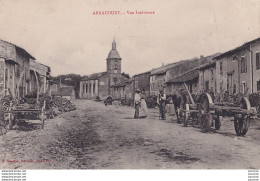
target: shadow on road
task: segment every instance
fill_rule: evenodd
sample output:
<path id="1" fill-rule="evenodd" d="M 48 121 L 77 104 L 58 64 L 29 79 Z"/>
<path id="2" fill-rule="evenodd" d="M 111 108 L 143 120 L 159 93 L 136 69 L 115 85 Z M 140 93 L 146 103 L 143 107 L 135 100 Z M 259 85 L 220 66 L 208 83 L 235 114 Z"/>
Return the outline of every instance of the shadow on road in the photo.
<path id="1" fill-rule="evenodd" d="M 39 129 L 41 129 L 42 125 L 42 124 L 39 120 L 39 123 L 34 123 L 24 121 L 26 120 L 21 120 L 16 124 L 17 125 L 13 127 L 12 130 L 23 131 L 31 131 Z"/>

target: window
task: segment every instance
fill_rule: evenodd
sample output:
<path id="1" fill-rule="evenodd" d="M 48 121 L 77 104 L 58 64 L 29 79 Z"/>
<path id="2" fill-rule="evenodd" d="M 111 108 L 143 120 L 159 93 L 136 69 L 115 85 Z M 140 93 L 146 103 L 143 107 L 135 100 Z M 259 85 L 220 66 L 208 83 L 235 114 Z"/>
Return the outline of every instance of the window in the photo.
<path id="1" fill-rule="evenodd" d="M 93 85 L 93 93 L 95 93 L 95 82 Z"/>
<path id="2" fill-rule="evenodd" d="M 233 87 L 233 94 L 236 94 L 236 84 L 234 84 Z"/>
<path id="3" fill-rule="evenodd" d="M 247 71 L 247 65 L 246 58 L 245 57 L 241 57 L 241 73 L 246 73 Z"/>
<path id="4" fill-rule="evenodd" d="M 211 80 L 213 80 L 214 74 L 213 69 L 211 69 Z"/>
<path id="5" fill-rule="evenodd" d="M 246 92 L 246 83 L 244 81 L 242 84 L 242 94 L 245 94 Z"/>
<path id="6" fill-rule="evenodd" d="M 223 63 L 224 62 L 220 61 L 220 73 L 222 76 L 223 72 Z"/>
<path id="7" fill-rule="evenodd" d="M 88 84 L 86 84 L 86 93 L 88 93 Z"/>
<path id="8" fill-rule="evenodd" d="M 257 91 L 260 91 L 260 80 L 258 81 L 257 82 Z"/>
<path id="9" fill-rule="evenodd" d="M 260 53 L 256 53 L 256 69 L 260 69 Z"/>

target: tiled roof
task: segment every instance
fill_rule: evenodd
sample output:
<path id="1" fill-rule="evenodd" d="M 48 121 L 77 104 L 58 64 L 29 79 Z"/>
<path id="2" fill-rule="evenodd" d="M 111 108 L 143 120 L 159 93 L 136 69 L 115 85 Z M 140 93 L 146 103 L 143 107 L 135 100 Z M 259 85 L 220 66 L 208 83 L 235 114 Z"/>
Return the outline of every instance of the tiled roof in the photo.
<path id="1" fill-rule="evenodd" d="M 2 41 L 9 44 L 14 46 L 18 52 L 22 53 L 21 54 L 34 60 L 37 60 L 25 50 L 22 48 L 16 45 L 6 41 L 2 40 L 0 40 L 1 41 Z"/>
<path id="2" fill-rule="evenodd" d="M 213 58 L 218 55 L 220 54 L 218 53 L 216 54 L 211 55 L 204 57 L 191 59 L 186 61 L 183 61 L 183 63 L 181 63 L 174 67 L 169 70 L 169 75 L 171 78 L 169 79 L 172 79 L 181 75 L 185 74 L 185 73 L 190 71 L 201 66 L 214 62 Z"/>
<path id="3" fill-rule="evenodd" d="M 222 58 L 222 57 L 235 54 L 236 52 L 244 49 L 248 48 L 249 45 L 258 41 L 260 41 L 260 38 L 257 38 L 249 42 L 245 43 L 242 45 L 233 49 L 223 53 L 219 55 L 214 58 L 215 59 L 217 60 Z"/>
<path id="4" fill-rule="evenodd" d="M 199 70 L 198 69 L 192 70 L 181 75 L 166 82 L 169 83 L 182 83 L 193 80 L 197 78 L 199 78 Z"/>
<path id="5" fill-rule="evenodd" d="M 150 71 L 151 73 L 151 75 L 155 75 L 162 74 L 166 73 L 168 70 L 174 67 L 180 63 L 181 62 L 175 62 L 170 64 L 154 69 Z"/>
<path id="6" fill-rule="evenodd" d="M 93 80 L 97 79 L 102 76 L 108 73 L 106 72 L 101 72 L 99 73 L 94 73 L 88 76 L 85 76 L 80 80 L 84 81 L 89 80 Z"/>

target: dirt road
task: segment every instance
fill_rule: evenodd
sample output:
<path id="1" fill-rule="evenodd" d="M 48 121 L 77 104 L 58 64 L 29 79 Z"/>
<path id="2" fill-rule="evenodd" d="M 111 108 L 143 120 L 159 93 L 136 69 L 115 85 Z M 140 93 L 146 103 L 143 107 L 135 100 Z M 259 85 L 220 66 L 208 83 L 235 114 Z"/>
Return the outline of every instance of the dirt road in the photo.
<path id="1" fill-rule="evenodd" d="M 47 120 L 44 130 L 39 129 L 40 125 L 38 121 L 30 122 L 21 122 L 15 129 L 0 137 L 0 169 L 100 169 L 203 169 L 207 168 L 216 169 L 247 169 L 260 168 L 260 121 L 252 121 L 249 131 L 245 137 L 236 137 L 232 121 L 225 119 L 220 131 L 209 133 L 202 133 L 198 127 L 183 127 L 177 124 L 174 116 L 168 116 L 166 120 L 158 120 L 158 109 L 149 109 L 149 116 L 145 119 L 133 119 L 134 109 L 131 107 L 126 107 L 114 105 L 110 106 L 105 106 L 100 102 L 85 100 L 77 100 L 75 103 L 78 109 L 72 112 L 68 112 L 51 120 Z"/>

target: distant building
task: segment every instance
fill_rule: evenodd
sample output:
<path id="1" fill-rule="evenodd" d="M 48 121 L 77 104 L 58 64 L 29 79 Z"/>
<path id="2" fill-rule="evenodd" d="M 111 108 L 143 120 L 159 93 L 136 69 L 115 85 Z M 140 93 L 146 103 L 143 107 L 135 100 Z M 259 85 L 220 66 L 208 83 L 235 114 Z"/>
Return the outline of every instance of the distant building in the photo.
<path id="1" fill-rule="evenodd" d="M 151 71 L 146 71 L 148 72 L 141 73 L 133 76 L 134 82 L 134 88 L 135 90 L 138 89 L 142 91 L 145 91 L 146 95 L 146 96 L 150 96 L 150 77 Z"/>
<path id="2" fill-rule="evenodd" d="M 51 95 L 57 97 L 66 98 L 67 100 L 74 101 L 76 99 L 76 95 L 74 87 L 69 86 L 67 87 L 60 87 L 58 91 L 53 91 Z"/>
<path id="3" fill-rule="evenodd" d="M 95 99 L 97 96 L 101 99 L 103 99 L 109 95 L 111 95 L 115 94 L 114 90 L 115 86 L 124 82 L 127 81 L 127 78 L 121 74 L 121 60 L 122 60 L 116 48 L 116 44 L 115 39 L 112 43 L 112 48 L 109 53 L 106 60 L 107 62 L 107 71 L 105 72 L 95 73 L 88 76 L 84 76 L 80 82 L 80 86 L 79 97 L 82 98 L 91 99 Z"/>
<path id="4" fill-rule="evenodd" d="M 175 62 L 167 65 L 163 65 L 162 67 L 157 68 L 150 71 L 150 95 L 157 95 L 159 91 L 160 88 L 164 88 L 165 86 L 166 79 L 166 75 L 167 71 L 176 66 L 179 62 Z"/>

